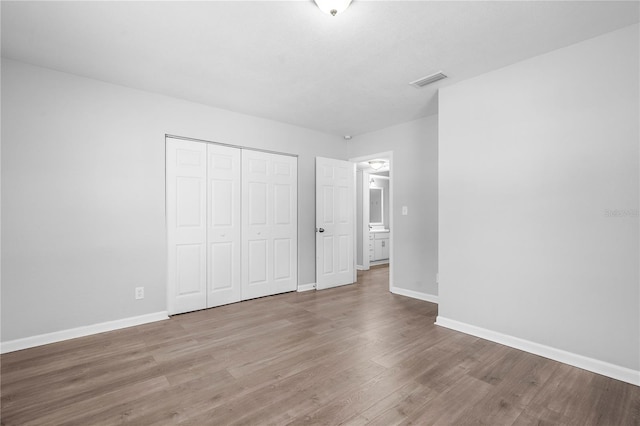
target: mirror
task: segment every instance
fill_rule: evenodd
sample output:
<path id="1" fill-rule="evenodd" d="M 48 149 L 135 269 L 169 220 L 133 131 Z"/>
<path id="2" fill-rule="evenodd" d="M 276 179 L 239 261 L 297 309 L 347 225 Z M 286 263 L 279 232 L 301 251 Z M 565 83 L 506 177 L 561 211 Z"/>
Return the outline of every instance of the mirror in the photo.
<path id="1" fill-rule="evenodd" d="M 383 225 L 383 188 L 370 188 L 370 207 L 369 211 L 370 219 L 370 225 Z"/>

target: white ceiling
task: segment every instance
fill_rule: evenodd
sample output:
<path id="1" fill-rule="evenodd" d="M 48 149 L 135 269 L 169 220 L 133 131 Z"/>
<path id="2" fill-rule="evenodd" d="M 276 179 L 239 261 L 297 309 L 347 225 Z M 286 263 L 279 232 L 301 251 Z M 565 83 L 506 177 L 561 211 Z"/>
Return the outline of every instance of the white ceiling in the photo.
<path id="1" fill-rule="evenodd" d="M 336 135 L 356 135 L 437 113 L 437 88 L 540 54 L 638 22 L 640 4 L 636 1 L 611 2 L 577 1 L 472 1 L 377 1 L 355 0 L 347 11 L 335 18 L 320 12 L 311 0 L 300 1 L 126 2 L 2 2 L 2 56 L 75 74 L 319 130 Z M 421 89 L 408 86 L 409 82 L 441 69 L 450 78 Z"/>

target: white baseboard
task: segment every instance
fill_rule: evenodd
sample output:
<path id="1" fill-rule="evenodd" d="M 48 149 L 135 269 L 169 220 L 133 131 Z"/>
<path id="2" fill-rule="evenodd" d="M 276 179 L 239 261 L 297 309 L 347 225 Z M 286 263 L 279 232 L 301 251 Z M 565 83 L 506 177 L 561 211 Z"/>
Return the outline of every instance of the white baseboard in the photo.
<path id="1" fill-rule="evenodd" d="M 359 271 L 368 270 L 362 265 L 356 265 L 356 270 L 361 270 Z"/>
<path id="2" fill-rule="evenodd" d="M 478 337 L 537 355 L 573 366 L 638 386 L 640 386 L 640 371 L 635 370 L 580 355 L 508 335 L 446 318 L 439 316 L 436 319 L 436 325 L 451 329 Z"/>
<path id="3" fill-rule="evenodd" d="M 421 300 L 433 303 L 438 303 L 438 296 L 436 295 L 429 294 L 407 289 L 399 288 L 400 287 L 391 286 L 390 290 L 392 293 Z"/>
<path id="4" fill-rule="evenodd" d="M 106 332 L 167 319 L 169 318 L 167 311 L 162 311 L 154 313 L 91 325 L 44 334 L 3 342 L 0 343 L 0 353 L 6 353 L 57 342 L 90 335 Z"/>
<path id="5" fill-rule="evenodd" d="M 297 291 L 300 292 L 302 292 L 314 290 L 316 289 L 316 283 L 310 283 L 306 284 L 298 285 Z"/>

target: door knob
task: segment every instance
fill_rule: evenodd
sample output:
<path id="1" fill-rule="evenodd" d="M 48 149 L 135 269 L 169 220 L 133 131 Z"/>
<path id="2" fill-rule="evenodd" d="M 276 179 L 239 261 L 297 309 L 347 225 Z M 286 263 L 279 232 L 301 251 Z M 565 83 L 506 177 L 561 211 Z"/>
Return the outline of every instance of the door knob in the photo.
<path id="1" fill-rule="evenodd" d="M 318 232 L 323 233 L 325 230 L 323 228 L 319 228 L 318 231 Z"/>

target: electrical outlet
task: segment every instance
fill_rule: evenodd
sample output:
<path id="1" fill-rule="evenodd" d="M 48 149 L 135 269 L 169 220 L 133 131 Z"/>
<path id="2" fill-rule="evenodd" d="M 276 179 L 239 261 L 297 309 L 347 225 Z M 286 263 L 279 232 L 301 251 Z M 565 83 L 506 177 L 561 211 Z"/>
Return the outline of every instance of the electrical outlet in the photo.
<path id="1" fill-rule="evenodd" d="M 136 287 L 135 290 L 135 300 L 144 299 L 144 287 Z"/>
<path id="2" fill-rule="evenodd" d="M 402 215 L 408 215 L 408 206 L 402 206 Z"/>

